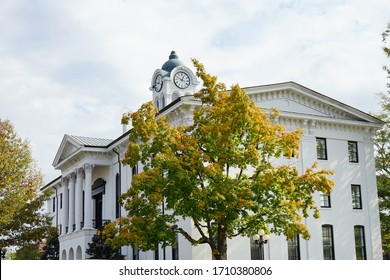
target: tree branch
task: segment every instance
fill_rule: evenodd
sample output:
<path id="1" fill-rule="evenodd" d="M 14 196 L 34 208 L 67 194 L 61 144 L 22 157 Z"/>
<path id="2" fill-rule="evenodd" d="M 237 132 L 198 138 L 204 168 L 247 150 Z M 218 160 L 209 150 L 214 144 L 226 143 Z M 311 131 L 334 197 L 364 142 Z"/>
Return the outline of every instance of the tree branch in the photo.
<path id="1" fill-rule="evenodd" d="M 194 245 L 197 244 L 201 244 L 208 243 L 208 239 L 203 236 L 197 240 L 195 239 L 182 228 L 179 228 L 175 226 L 171 226 L 171 230 L 172 229 L 177 232 L 178 232 L 184 236 L 190 243 Z"/>

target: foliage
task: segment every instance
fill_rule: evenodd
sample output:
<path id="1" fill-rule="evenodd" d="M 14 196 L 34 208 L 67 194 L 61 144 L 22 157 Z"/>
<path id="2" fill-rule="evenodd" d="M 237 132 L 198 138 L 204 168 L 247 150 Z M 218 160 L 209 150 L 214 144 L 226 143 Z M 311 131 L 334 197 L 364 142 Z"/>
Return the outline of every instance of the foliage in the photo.
<path id="1" fill-rule="evenodd" d="M 41 258 L 43 260 L 59 260 L 59 239 L 58 230 L 54 227 L 53 227 L 49 236 L 46 241 L 46 245 L 44 246 L 43 251 Z"/>
<path id="2" fill-rule="evenodd" d="M 384 54 L 388 57 L 386 58 L 390 58 L 390 46 L 387 45 L 388 42 L 387 41 L 388 36 L 390 36 L 390 22 L 389 22 L 386 29 L 382 34 L 382 40 L 384 44 L 383 48 Z M 383 66 L 384 72 L 385 70 L 388 76 L 386 77 L 389 78 L 390 78 L 390 70 L 389 66 Z M 390 82 L 388 82 L 387 85 L 388 88 L 390 88 Z M 389 110 L 389 107 L 386 108 Z M 389 105 L 389 103 L 386 104 Z"/>
<path id="3" fill-rule="evenodd" d="M 227 91 L 225 84 L 217 82 L 217 78 L 206 73 L 203 65 L 193 59 L 198 75 L 203 81 L 203 88 L 195 96 L 201 105 L 195 110 L 192 125 L 172 127 L 163 115 L 159 115 L 151 102 L 145 104 L 136 112 L 124 117 L 124 123 L 132 119 L 133 128 L 129 136 L 129 146 L 122 162 L 133 167 L 140 161 L 144 166 L 143 173 L 133 176 L 131 188 L 122 197 L 122 202 L 129 215 L 105 227 L 110 234 L 117 234 L 115 238 L 108 238 L 106 242 L 118 246 L 131 244 L 145 250 L 153 250 L 158 243 L 163 247 L 175 244 L 177 234 L 181 234 L 193 245 L 208 244 L 215 259 L 227 259 L 227 240 L 240 235 L 249 236 L 263 228 L 270 232 L 292 236 L 298 233 L 309 239 L 310 235 L 302 219 L 312 213 L 315 217 L 319 217 L 319 211 L 314 202 L 312 194 L 317 191 L 329 193 L 334 185 L 328 176 L 333 173 L 328 170 L 317 170 L 315 164 L 300 175 L 295 165 L 273 165 L 272 160 L 284 156 L 298 155 L 302 130 L 287 132 L 283 126 L 274 122 L 279 113 L 275 110 L 267 112 L 259 108 L 237 84 Z M 199 235 L 196 237 L 177 225 L 178 217 L 191 219 Z"/>
<path id="4" fill-rule="evenodd" d="M 382 112 L 376 116 L 385 122 L 384 127 L 376 133 L 375 141 L 376 153 L 377 185 L 379 201 L 380 216 L 383 245 L 383 249 L 385 253 L 390 253 L 390 145 L 389 141 L 390 137 L 390 81 L 387 84 L 388 92 L 380 94 L 381 100 Z M 390 47 L 386 46 L 387 42 L 387 38 L 390 34 L 390 22 L 382 35 L 384 45 L 383 50 L 388 59 L 390 57 Z M 387 74 L 387 78 L 390 79 L 390 69 L 388 65 L 383 67 Z"/>
<path id="5" fill-rule="evenodd" d="M 37 244 L 49 235 L 51 219 L 41 211 L 45 201 L 49 196 L 49 191 L 39 194 L 39 187 L 42 186 L 42 176 L 40 172 L 34 164 L 29 147 L 28 142 L 18 137 L 14 131 L 12 124 L 8 121 L 2 121 L 0 118 L 0 248 L 4 248 L 10 246 L 15 246 L 26 247 Z"/>
<path id="6" fill-rule="evenodd" d="M 28 245 L 23 247 L 22 247 L 16 251 L 12 258 L 15 260 L 39 260 L 41 257 L 41 253 L 36 245 Z"/>
<path id="7" fill-rule="evenodd" d="M 101 259 L 120 260 L 124 259 L 124 256 L 120 254 L 120 250 L 118 249 L 114 249 L 107 245 L 105 242 L 106 237 L 101 230 L 98 230 L 96 234 L 93 236 L 92 241 L 91 243 L 88 243 L 88 247 L 86 251 L 86 253 L 90 255 L 90 259 Z"/>

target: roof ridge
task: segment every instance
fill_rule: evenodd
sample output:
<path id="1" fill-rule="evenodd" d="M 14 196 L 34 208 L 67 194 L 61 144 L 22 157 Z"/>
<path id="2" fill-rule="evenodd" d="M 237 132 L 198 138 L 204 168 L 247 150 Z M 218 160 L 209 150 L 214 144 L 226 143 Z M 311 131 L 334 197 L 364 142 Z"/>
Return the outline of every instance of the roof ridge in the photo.
<path id="1" fill-rule="evenodd" d="M 112 140 L 111 138 L 95 137 L 91 136 L 75 135 L 69 135 L 68 133 L 68 136 L 73 137 L 85 138 L 98 139 L 108 140 Z"/>
<path id="2" fill-rule="evenodd" d="M 103 147 L 108 146 L 111 142 L 115 141 L 113 139 L 105 138 L 92 137 L 86 136 L 68 135 L 71 138 L 75 141 L 84 146 Z"/>

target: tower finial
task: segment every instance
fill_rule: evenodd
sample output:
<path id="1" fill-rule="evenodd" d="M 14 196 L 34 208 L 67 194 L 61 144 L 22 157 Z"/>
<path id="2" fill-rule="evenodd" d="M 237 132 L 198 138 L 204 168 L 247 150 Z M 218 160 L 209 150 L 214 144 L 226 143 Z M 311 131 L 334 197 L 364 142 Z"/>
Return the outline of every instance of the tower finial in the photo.
<path id="1" fill-rule="evenodd" d="M 178 57 L 175 51 L 173 51 L 175 50 L 171 51 L 171 53 L 169 57 L 169 59 L 178 59 Z"/>

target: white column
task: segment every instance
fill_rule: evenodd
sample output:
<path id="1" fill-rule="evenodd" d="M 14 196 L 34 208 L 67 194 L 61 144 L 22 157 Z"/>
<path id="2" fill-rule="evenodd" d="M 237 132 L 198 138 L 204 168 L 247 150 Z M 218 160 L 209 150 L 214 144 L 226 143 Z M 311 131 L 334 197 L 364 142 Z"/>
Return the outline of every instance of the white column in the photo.
<path id="1" fill-rule="evenodd" d="M 69 176 L 69 185 L 68 183 L 69 191 L 69 208 L 68 231 L 70 233 L 74 231 L 73 226 L 75 222 L 75 181 L 76 177 L 75 173 L 71 173 Z"/>
<path id="2" fill-rule="evenodd" d="M 84 201 L 85 209 L 84 224 L 84 228 L 87 229 L 91 229 L 92 227 L 92 189 L 92 172 L 94 165 L 87 163 L 85 165 L 84 163 L 85 179 L 85 194 Z"/>
<path id="3" fill-rule="evenodd" d="M 67 233 L 66 229 L 68 226 L 68 185 L 68 181 L 69 181 L 67 177 L 63 177 L 62 180 L 62 190 L 63 194 L 62 211 L 62 229 L 61 234 L 65 234 Z"/>
<path id="4" fill-rule="evenodd" d="M 77 180 L 76 178 L 75 195 L 75 217 L 76 231 L 80 230 L 81 229 L 81 225 L 83 212 L 83 180 L 84 172 L 83 168 L 79 168 L 76 170 Z"/>

